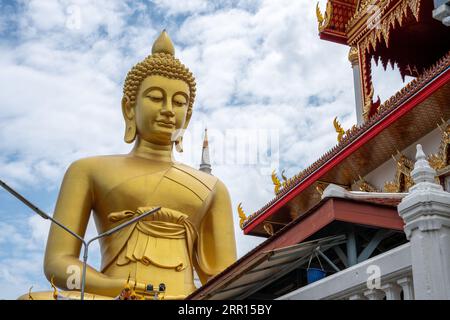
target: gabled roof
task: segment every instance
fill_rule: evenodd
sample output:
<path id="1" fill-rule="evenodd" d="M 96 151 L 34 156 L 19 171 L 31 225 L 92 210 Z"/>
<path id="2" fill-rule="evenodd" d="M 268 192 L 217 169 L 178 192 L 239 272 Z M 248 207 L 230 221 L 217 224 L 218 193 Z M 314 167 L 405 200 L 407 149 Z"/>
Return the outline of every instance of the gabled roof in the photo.
<path id="1" fill-rule="evenodd" d="M 440 122 L 442 117 L 445 121 L 450 118 L 450 58 L 450 51 L 432 67 L 424 72 L 421 76 L 412 81 L 396 94 L 380 106 L 378 113 L 360 126 L 354 126 L 339 143 L 310 166 L 292 178 L 288 180 L 287 185 L 268 203 L 247 218 L 243 226 L 245 234 L 266 235 L 261 223 L 270 217 L 274 220 L 273 214 L 284 208 L 283 215 L 289 217 L 281 219 L 286 223 L 289 218 L 291 208 L 285 207 L 296 198 L 299 203 L 297 211 L 305 211 L 321 200 L 314 187 L 314 183 L 319 179 L 323 179 L 329 182 L 344 185 L 350 184 L 357 180 L 359 175 L 364 176 L 390 158 L 392 154 L 396 153 L 396 149 L 402 150 L 421 137 L 436 128 L 436 124 Z"/>

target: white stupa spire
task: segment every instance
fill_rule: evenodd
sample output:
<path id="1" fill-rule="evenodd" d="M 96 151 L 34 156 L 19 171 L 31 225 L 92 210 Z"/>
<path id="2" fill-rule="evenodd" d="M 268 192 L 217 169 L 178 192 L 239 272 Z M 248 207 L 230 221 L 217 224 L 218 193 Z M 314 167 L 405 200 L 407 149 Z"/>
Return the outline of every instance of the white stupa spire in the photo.
<path id="1" fill-rule="evenodd" d="M 203 144 L 202 153 L 201 162 L 199 170 L 209 174 L 211 174 L 212 169 L 211 168 L 209 153 L 208 139 L 207 136 L 207 130 L 205 127 L 205 132 Z"/>

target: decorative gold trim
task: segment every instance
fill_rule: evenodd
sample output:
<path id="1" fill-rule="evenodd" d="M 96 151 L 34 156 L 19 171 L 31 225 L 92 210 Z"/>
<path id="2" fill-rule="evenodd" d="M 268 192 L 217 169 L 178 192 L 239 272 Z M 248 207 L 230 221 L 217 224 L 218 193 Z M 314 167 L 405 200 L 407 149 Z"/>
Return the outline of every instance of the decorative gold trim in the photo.
<path id="1" fill-rule="evenodd" d="M 380 192 L 382 191 L 368 182 L 363 178 L 360 176 L 359 175 L 359 180 L 355 182 L 356 185 L 360 191 L 367 192 Z"/>
<path id="2" fill-rule="evenodd" d="M 274 233 L 273 225 L 271 223 L 265 222 L 263 225 L 263 227 L 266 232 L 269 236 L 272 236 Z"/>
<path id="3" fill-rule="evenodd" d="M 409 188 L 415 184 L 410 174 L 414 167 L 414 162 L 399 152 L 396 157 L 392 156 L 396 164 L 396 171 L 395 176 L 393 181 L 389 181 L 385 183 L 384 188 L 385 192 L 397 193 L 402 192 L 408 192 Z"/>
<path id="4" fill-rule="evenodd" d="M 333 184 L 341 187 L 347 190 L 347 191 L 351 191 L 351 186 L 349 185 L 341 184 L 334 182 L 330 182 L 321 180 L 317 180 L 315 183 L 315 190 L 322 196 L 325 189 L 331 184 Z"/>
<path id="5" fill-rule="evenodd" d="M 372 107 L 373 103 L 374 87 L 372 81 L 371 82 L 371 88 L 369 92 L 364 94 L 365 98 L 364 97 L 363 114 L 363 119 L 367 121 L 369 117 L 370 111 Z"/>
<path id="6" fill-rule="evenodd" d="M 434 154 L 429 154 L 428 159 L 430 165 L 433 169 L 438 170 L 447 167 L 450 163 L 450 156 L 449 152 L 450 140 L 450 126 L 442 118 L 442 127 L 438 123 L 438 127 L 441 132 L 441 140 L 438 152 Z"/>
<path id="7" fill-rule="evenodd" d="M 327 186 L 327 184 L 319 182 L 317 182 L 315 187 L 316 191 L 320 194 L 321 197 L 323 194 L 323 193 Z"/>
<path id="8" fill-rule="evenodd" d="M 359 61 L 359 55 L 358 48 L 355 46 L 351 46 L 348 56 L 348 60 L 353 64 Z"/>
<path id="9" fill-rule="evenodd" d="M 361 49 L 368 52 L 372 49 L 375 50 L 378 43 L 384 42 L 387 48 L 389 47 L 390 33 L 397 25 L 401 27 L 410 10 L 411 11 L 416 20 L 419 21 L 420 7 L 420 0 L 402 0 L 387 14 L 386 10 L 393 0 L 385 0 L 383 1 L 368 1 L 363 8 L 363 9 L 357 12 L 358 18 L 350 20 L 347 32 L 365 15 L 367 18 L 365 29 L 361 31 L 353 38 L 348 40 L 350 45 L 355 45 L 358 41 Z"/>

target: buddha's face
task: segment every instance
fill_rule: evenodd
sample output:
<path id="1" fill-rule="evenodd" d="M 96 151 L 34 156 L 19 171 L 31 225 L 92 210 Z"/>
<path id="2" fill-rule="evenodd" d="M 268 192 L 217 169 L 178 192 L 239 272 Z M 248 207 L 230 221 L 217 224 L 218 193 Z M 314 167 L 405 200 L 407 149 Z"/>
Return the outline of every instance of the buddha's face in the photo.
<path id="1" fill-rule="evenodd" d="M 135 113 L 135 117 L 137 133 L 143 140 L 160 145 L 167 145 L 171 144 L 178 129 L 184 129 L 189 101 L 189 88 L 187 83 L 181 80 L 171 79 L 161 76 L 153 75 L 147 77 L 141 84 L 136 100 Z"/>

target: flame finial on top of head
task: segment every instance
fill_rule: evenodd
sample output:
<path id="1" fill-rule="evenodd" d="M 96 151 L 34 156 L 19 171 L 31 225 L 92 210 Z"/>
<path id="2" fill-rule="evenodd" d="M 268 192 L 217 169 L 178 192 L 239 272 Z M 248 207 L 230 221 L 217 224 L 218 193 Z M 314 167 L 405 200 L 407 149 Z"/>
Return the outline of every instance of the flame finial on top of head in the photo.
<path id="1" fill-rule="evenodd" d="M 170 38 L 165 29 L 164 29 L 159 36 L 155 41 L 152 47 L 152 54 L 159 53 L 164 53 L 168 54 L 173 55 L 175 54 L 175 50 L 172 42 Z"/>

